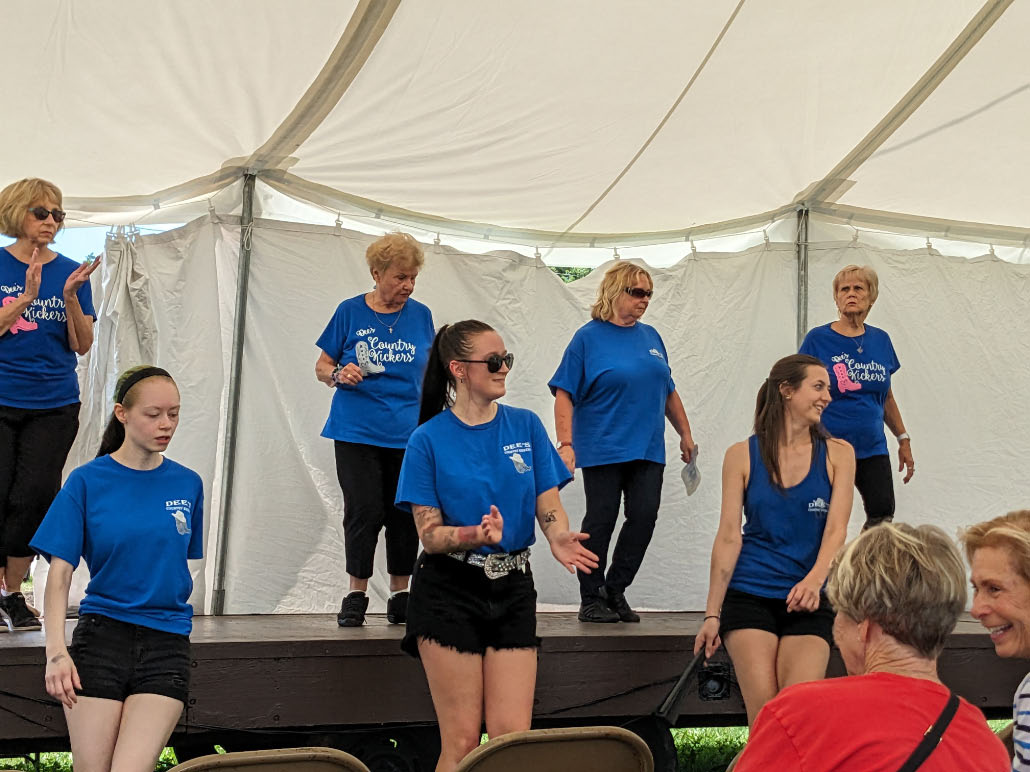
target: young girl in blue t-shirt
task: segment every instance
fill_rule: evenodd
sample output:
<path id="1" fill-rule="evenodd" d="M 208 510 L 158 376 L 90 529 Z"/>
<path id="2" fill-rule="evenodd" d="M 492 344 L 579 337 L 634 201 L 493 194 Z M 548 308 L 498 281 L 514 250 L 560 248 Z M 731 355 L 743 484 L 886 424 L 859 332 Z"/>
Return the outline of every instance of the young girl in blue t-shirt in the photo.
<path id="1" fill-rule="evenodd" d="M 580 544 L 588 534 L 571 532 L 557 489 L 572 479 L 537 416 L 532 412 L 499 404 L 513 359 L 500 336 L 489 325 L 473 320 L 443 326 L 434 339 L 423 388 L 420 424 L 409 440 L 398 484 L 397 505 L 412 511 L 424 551 L 417 561 L 411 590 L 403 648 L 423 661 L 440 728 L 441 754 L 437 772 L 452 770 L 479 742 L 484 716 L 488 734 L 493 737 L 530 728 L 537 665 L 536 594 L 528 559 L 538 521 L 555 558 L 570 571 L 589 571 L 598 565 L 596 556 Z"/>
<path id="2" fill-rule="evenodd" d="M 76 770 L 152 770 L 186 703 L 189 679 L 192 608 L 187 602 L 193 586 L 187 560 L 202 558 L 203 484 L 198 474 L 163 456 L 179 421 L 180 397 L 175 383 L 165 370 L 149 366 L 130 369 L 119 378 L 115 392 L 115 407 L 96 459 L 72 472 L 30 543 L 51 564 L 44 600 L 47 692 L 63 703 Z M 65 623 L 71 574 L 81 558 L 85 558 L 91 577 L 70 646 L 66 646 Z"/>
<path id="3" fill-rule="evenodd" d="M 733 663 L 750 726 L 763 705 L 787 685 L 824 678 L 832 640 L 833 612 L 822 591 L 833 558 L 845 540 L 852 502 L 856 458 L 849 443 L 828 437 L 819 421 L 831 399 L 828 373 L 821 360 L 799 353 L 777 361 L 757 395 L 753 436 L 728 448 L 723 465 L 721 517 L 712 550 L 709 592 L 703 624 L 695 640 L 695 653 L 704 648 L 709 658 L 723 642 Z"/>

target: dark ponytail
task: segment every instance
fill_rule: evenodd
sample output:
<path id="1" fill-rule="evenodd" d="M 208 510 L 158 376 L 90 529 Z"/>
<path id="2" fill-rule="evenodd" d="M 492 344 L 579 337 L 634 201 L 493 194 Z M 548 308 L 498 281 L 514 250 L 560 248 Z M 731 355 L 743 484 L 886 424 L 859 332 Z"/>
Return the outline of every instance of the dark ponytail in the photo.
<path id="1" fill-rule="evenodd" d="M 472 351 L 472 339 L 478 334 L 493 331 L 492 327 L 483 322 L 475 320 L 466 320 L 441 327 L 434 338 L 423 382 L 419 421 L 420 426 L 453 404 L 455 385 L 449 366 L 450 362 L 456 359 L 467 358 Z"/>
<path id="2" fill-rule="evenodd" d="M 757 437 L 762 459 L 772 484 L 782 490 L 783 488 L 778 459 L 778 452 L 783 439 L 786 409 L 784 396 L 779 389 L 782 384 L 794 389 L 798 388 L 807 376 L 807 368 L 811 366 L 826 367 L 822 361 L 809 355 L 795 354 L 780 359 L 773 366 L 768 377 L 760 387 L 757 394 L 754 424 L 754 432 Z M 813 461 L 816 456 L 818 441 L 830 436 L 820 422 L 810 427 Z"/>
<path id="3" fill-rule="evenodd" d="M 175 383 L 169 373 L 163 369 L 149 365 L 140 365 L 124 371 L 117 380 L 114 395 L 114 402 L 127 408 L 131 406 L 134 400 L 131 393 L 136 384 L 149 377 L 163 377 Z M 124 426 L 113 411 L 102 436 L 100 447 L 97 454 L 98 458 L 118 450 L 124 442 L 125 436 Z"/>

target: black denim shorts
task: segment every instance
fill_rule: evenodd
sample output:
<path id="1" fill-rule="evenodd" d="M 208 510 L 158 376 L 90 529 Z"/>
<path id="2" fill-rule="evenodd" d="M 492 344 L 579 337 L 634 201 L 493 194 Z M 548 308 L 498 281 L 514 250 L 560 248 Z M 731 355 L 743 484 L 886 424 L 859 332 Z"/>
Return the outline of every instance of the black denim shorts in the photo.
<path id="1" fill-rule="evenodd" d="M 720 622 L 720 635 L 739 629 L 757 629 L 770 632 L 779 637 L 803 635 L 816 635 L 832 646 L 832 630 L 835 612 L 824 594 L 820 594 L 820 607 L 814 612 L 801 611 L 788 613 L 785 599 L 767 598 L 728 588 L 723 603 Z"/>
<path id="2" fill-rule="evenodd" d="M 485 654 L 487 648 L 502 649 L 538 648 L 540 641 L 536 634 L 536 593 L 529 563 L 523 570 L 515 570 L 497 579 L 488 578 L 481 567 L 463 563 L 445 554 L 427 554 L 423 552 L 416 562 L 407 612 L 406 633 L 401 645 L 405 652 L 418 658 L 418 640 L 426 639 L 464 653 Z"/>
<path id="3" fill-rule="evenodd" d="M 191 658 L 189 636 L 161 631 L 95 614 L 85 614 L 80 617 L 73 634 L 69 651 L 83 687 L 75 692 L 82 696 L 124 701 L 129 695 L 142 693 L 163 695 L 187 703 Z"/>

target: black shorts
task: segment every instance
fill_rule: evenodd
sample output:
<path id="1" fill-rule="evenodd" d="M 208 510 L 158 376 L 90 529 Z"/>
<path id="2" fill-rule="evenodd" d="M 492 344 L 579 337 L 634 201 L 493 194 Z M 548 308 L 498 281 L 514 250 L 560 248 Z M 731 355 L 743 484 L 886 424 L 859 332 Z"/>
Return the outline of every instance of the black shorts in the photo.
<path id="1" fill-rule="evenodd" d="M 161 631 L 95 614 L 85 614 L 80 617 L 73 634 L 69 651 L 83 687 L 75 692 L 82 696 L 124 701 L 129 695 L 142 693 L 163 695 L 186 703 L 188 696 L 191 654 L 189 636 Z"/>
<path id="2" fill-rule="evenodd" d="M 720 622 L 720 636 L 737 629 L 757 629 L 772 633 L 778 637 L 805 635 L 816 635 L 832 646 L 832 630 L 835 613 L 824 593 L 820 595 L 820 607 L 814 612 L 801 611 L 788 613 L 785 599 L 766 598 L 728 588 L 723 603 Z"/>
<path id="3" fill-rule="evenodd" d="M 423 552 L 416 562 L 407 610 L 406 633 L 401 645 L 405 652 L 418 658 L 418 640 L 426 639 L 464 653 L 485 654 L 487 648 L 504 649 L 538 648 L 540 641 L 536 634 L 536 594 L 531 570 L 527 562 L 525 573 L 517 569 L 498 579 L 489 579 L 481 567 L 470 565 L 443 554 L 427 554 Z"/>

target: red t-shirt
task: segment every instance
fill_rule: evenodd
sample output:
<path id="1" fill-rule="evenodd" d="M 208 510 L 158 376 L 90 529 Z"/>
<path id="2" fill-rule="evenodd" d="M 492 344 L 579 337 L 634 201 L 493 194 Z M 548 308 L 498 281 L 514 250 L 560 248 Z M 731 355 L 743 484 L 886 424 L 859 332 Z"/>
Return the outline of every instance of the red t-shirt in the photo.
<path id="1" fill-rule="evenodd" d="M 931 681 L 885 673 L 870 674 L 798 684 L 786 689 L 762 708 L 735 772 L 791 772 L 897 772 L 945 707 L 949 692 L 946 687 Z M 988 726 L 982 713 L 963 699 L 939 745 L 920 768 L 920 772 L 1010 772 L 1011 762 L 1002 744 Z"/>

